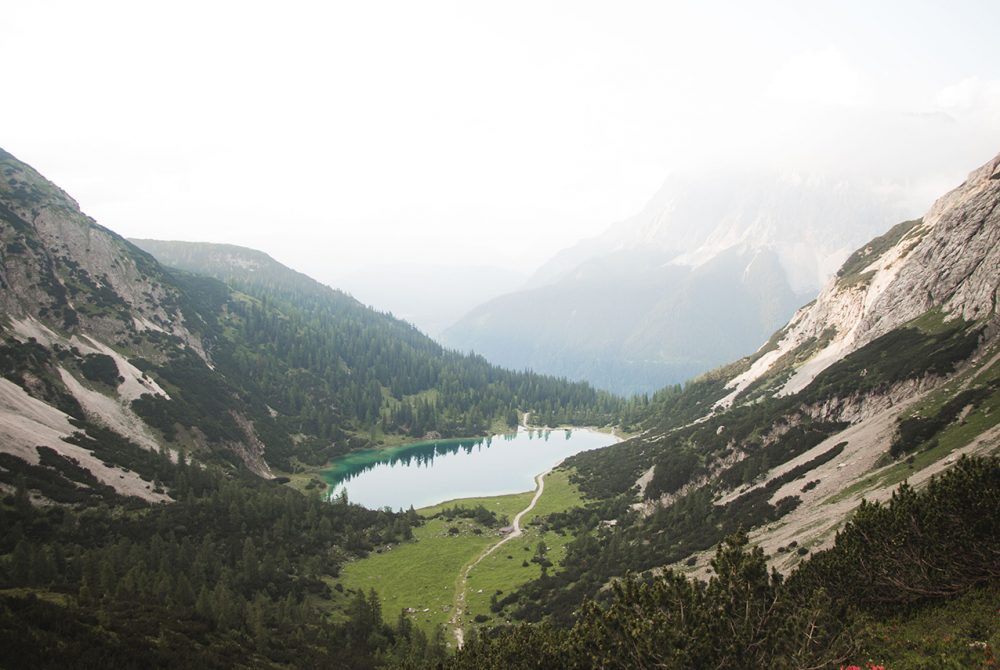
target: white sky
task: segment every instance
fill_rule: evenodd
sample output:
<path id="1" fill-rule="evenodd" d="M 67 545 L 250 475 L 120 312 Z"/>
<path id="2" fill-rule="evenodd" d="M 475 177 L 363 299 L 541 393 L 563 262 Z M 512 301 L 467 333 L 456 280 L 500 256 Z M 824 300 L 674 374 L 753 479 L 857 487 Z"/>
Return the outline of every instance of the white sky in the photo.
<path id="1" fill-rule="evenodd" d="M 1000 150 L 1000 2 L 982 2 L 512 2 L 133 2 L 0 0 L 0 144 L 62 186 L 99 222 L 127 236 L 229 242 L 259 248 L 325 282 L 366 265 L 426 260 L 436 265 L 494 264 L 529 271 L 561 248 L 639 210 L 671 171 L 733 163 L 812 169 L 845 169 L 864 178 L 886 179 L 927 202 Z"/>

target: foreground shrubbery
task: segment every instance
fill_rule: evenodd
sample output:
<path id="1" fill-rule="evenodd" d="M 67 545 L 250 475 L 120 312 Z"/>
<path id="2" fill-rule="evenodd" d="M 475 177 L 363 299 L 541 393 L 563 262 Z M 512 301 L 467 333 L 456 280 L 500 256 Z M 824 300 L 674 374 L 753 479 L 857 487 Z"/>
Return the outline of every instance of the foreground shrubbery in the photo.
<path id="1" fill-rule="evenodd" d="M 402 615 L 383 614 L 376 594 L 341 594 L 327 588 L 342 559 L 402 535 L 412 516 L 319 502 L 272 483 L 164 461 L 158 467 L 165 485 L 181 500 L 166 506 L 109 507 L 102 501 L 85 508 L 33 508 L 23 487 L 0 506 L 4 531 L 0 564 L 0 647 L 8 667 L 239 667 L 632 668 L 833 668 L 884 664 L 887 669 L 990 667 L 1000 630 L 1000 459 L 964 459 L 919 492 L 903 485 L 887 504 L 863 504 L 831 549 L 813 556 L 786 578 L 767 569 L 764 553 L 739 533 L 720 543 L 709 582 L 692 581 L 677 573 L 616 581 L 603 603 L 585 603 L 571 628 L 544 624 L 499 629 L 472 641 L 457 655 L 445 659 L 443 634 L 428 638 Z M 335 600 L 347 614 L 339 624 L 325 619 Z"/>
<path id="2" fill-rule="evenodd" d="M 712 565 L 714 576 L 707 582 L 692 581 L 674 571 L 646 580 L 630 578 L 614 584 L 609 605 L 585 604 L 571 629 L 543 625 L 508 628 L 470 644 L 448 662 L 447 668 L 826 668 L 865 662 L 881 664 L 875 626 L 894 617 L 909 616 L 1000 580 L 1000 459 L 964 459 L 919 492 L 904 485 L 886 505 L 865 503 L 839 535 L 834 547 L 805 562 L 786 579 L 767 571 L 765 557 L 759 548 L 748 548 L 745 535 L 732 536 L 721 544 Z M 992 649 L 985 641 L 983 646 L 964 646 L 963 657 L 989 668 Z M 936 666 L 885 663 L 887 667 L 959 667 L 939 658 Z M 976 631 L 976 635 L 988 638 L 989 631 Z"/>

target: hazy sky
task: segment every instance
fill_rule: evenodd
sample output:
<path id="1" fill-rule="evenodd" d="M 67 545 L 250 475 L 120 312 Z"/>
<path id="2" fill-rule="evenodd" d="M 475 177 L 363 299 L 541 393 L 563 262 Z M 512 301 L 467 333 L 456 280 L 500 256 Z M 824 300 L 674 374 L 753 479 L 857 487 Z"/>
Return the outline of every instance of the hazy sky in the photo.
<path id="1" fill-rule="evenodd" d="M 494 264 L 528 271 L 561 248 L 639 210 L 671 171 L 733 163 L 776 165 L 796 169 L 840 169 L 901 185 L 920 200 L 956 184 L 967 172 L 1000 151 L 1000 2 L 538 2 L 162 2 L 0 1 L 0 61 L 3 65 L 0 144 L 68 190 L 97 221 L 127 236 L 231 242 L 258 248 L 324 281 L 372 263 Z"/>

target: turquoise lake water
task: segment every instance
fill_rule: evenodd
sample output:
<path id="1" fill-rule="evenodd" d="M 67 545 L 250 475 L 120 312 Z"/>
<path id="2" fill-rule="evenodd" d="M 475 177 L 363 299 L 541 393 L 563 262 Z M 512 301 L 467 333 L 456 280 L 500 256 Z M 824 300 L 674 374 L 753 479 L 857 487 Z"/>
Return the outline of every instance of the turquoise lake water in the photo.
<path id="1" fill-rule="evenodd" d="M 612 435 L 584 429 L 540 431 L 522 429 L 516 433 L 497 435 L 487 438 L 440 440 L 381 450 L 364 450 L 335 460 L 324 474 L 333 498 L 345 489 L 349 500 L 373 509 L 388 507 L 393 509 L 418 508 L 454 499 L 510 494 L 534 489 L 534 477 L 576 453 L 609 445 L 618 440 Z"/>

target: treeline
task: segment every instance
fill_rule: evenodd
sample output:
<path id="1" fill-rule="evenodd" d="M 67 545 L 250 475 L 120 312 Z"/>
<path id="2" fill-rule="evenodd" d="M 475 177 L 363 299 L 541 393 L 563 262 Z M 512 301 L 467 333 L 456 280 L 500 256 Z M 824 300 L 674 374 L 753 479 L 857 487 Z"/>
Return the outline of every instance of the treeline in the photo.
<path id="1" fill-rule="evenodd" d="M 705 667 L 743 669 L 770 668 L 836 667 L 865 659 L 879 662 L 883 649 L 873 647 L 865 626 L 903 612 L 914 612 L 1000 579 L 1000 458 L 964 458 L 921 491 L 903 485 L 887 504 L 864 503 L 837 538 L 834 546 L 802 562 L 787 579 L 767 569 L 765 556 L 759 548 L 748 548 L 745 534 L 732 535 L 718 547 L 708 583 L 689 579 L 671 570 L 655 578 L 648 574 L 615 582 L 606 605 L 588 602 L 581 608 L 572 627 L 562 628 L 549 624 L 501 629 L 470 644 L 444 665 L 448 668 L 679 668 Z M 969 667 L 991 667 L 992 653 L 987 643 L 960 644 Z M 989 629 L 971 634 L 989 636 Z"/>
<path id="2" fill-rule="evenodd" d="M 456 518 L 472 519 L 484 526 L 490 528 L 494 528 L 507 525 L 510 519 L 505 515 L 497 515 L 496 511 L 489 510 L 481 504 L 471 508 L 460 505 L 456 505 L 452 507 L 444 507 L 436 514 L 430 518 L 440 517 L 450 522 Z"/>

